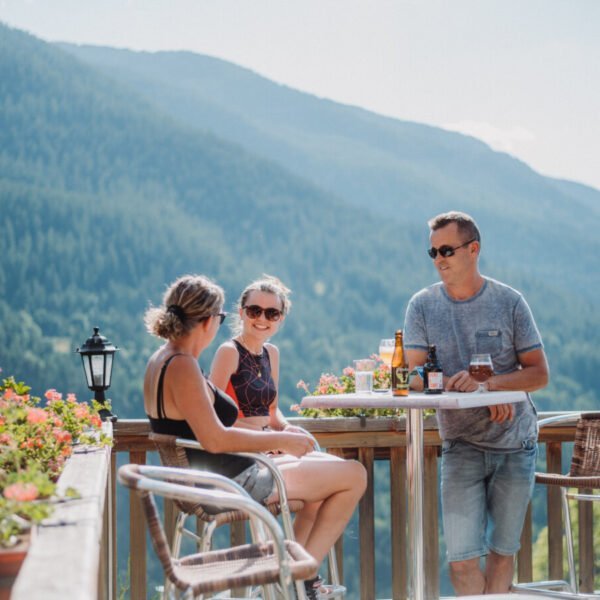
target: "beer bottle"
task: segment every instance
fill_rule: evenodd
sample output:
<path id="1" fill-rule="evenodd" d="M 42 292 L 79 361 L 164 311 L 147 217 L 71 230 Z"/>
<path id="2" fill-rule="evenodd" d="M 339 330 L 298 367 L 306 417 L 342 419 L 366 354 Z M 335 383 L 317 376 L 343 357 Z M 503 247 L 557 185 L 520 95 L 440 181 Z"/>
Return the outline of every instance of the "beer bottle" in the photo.
<path id="1" fill-rule="evenodd" d="M 409 391 L 409 371 L 407 362 L 405 356 L 403 344 L 403 330 L 397 330 L 395 334 L 395 346 L 391 364 L 391 380 L 392 394 L 395 396 L 407 396 Z"/>
<path id="2" fill-rule="evenodd" d="M 432 344 L 429 347 L 427 361 L 423 367 L 424 383 L 424 392 L 427 394 L 442 394 L 444 385 L 443 382 L 443 374 L 441 366 L 437 358 L 436 350 L 436 346 Z"/>

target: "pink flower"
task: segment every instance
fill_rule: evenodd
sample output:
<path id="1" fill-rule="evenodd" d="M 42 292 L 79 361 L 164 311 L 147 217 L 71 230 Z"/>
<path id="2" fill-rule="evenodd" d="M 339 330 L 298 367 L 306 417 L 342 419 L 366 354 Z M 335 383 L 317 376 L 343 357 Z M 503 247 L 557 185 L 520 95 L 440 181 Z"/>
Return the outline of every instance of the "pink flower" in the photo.
<path id="1" fill-rule="evenodd" d="M 296 388 L 300 389 L 298 390 L 303 390 L 308 393 L 310 391 L 306 382 L 301 379 L 296 385 Z"/>
<path id="2" fill-rule="evenodd" d="M 72 403 L 73 403 L 77 402 L 76 395 L 73 393 L 68 393 L 67 396 L 67 402 Z"/>
<path id="3" fill-rule="evenodd" d="M 91 425 L 96 428 L 100 428 L 102 424 L 102 422 L 99 416 L 97 415 L 92 415 L 90 419 Z"/>
<path id="4" fill-rule="evenodd" d="M 343 370 L 343 375 L 350 377 L 354 377 L 355 373 L 354 369 L 352 367 L 348 366 Z"/>
<path id="5" fill-rule="evenodd" d="M 62 394 L 58 392 L 54 389 L 50 389 L 46 391 L 44 395 L 47 400 L 51 402 L 61 400 L 62 398 Z"/>
<path id="6" fill-rule="evenodd" d="M 89 411 L 87 406 L 85 405 L 77 405 L 73 410 L 73 414 L 77 419 L 81 420 L 85 419 L 89 417 Z"/>
<path id="7" fill-rule="evenodd" d="M 4 399 L 9 400 L 10 400 L 16 395 L 13 389 L 9 388 L 7 388 L 6 390 L 5 388 L 3 395 L 4 395 Z"/>
<path id="8" fill-rule="evenodd" d="M 21 483 L 17 482 L 6 487 L 4 493 L 5 498 L 18 501 L 31 501 L 36 499 L 40 493 L 34 483 Z"/>
<path id="9" fill-rule="evenodd" d="M 43 423 L 47 420 L 48 416 L 45 410 L 38 408 L 30 408 L 27 414 L 27 422 L 31 424 Z"/>
<path id="10" fill-rule="evenodd" d="M 12 436 L 8 433 L 3 433 L 1 434 L 0 435 L 0 445 L 8 445 L 13 441 Z"/>

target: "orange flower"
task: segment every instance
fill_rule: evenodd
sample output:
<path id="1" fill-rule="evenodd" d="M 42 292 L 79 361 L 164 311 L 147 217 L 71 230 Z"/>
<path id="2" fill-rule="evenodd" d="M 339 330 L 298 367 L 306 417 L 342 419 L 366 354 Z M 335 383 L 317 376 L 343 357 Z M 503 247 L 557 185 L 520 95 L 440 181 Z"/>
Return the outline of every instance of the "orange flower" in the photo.
<path id="1" fill-rule="evenodd" d="M 27 422 L 33 424 L 46 422 L 48 415 L 46 411 L 42 409 L 36 408 L 30 408 L 27 414 Z"/>
<path id="2" fill-rule="evenodd" d="M 70 433 L 67 431 L 62 430 L 58 429 L 55 429 L 54 434 L 55 438 L 60 444 L 69 443 L 72 441 L 72 437 Z"/>
<path id="3" fill-rule="evenodd" d="M 32 483 L 21 483 L 17 482 L 6 487 L 4 491 L 4 496 L 8 499 L 20 501 L 31 501 L 36 499 L 39 494 L 37 487 Z"/>

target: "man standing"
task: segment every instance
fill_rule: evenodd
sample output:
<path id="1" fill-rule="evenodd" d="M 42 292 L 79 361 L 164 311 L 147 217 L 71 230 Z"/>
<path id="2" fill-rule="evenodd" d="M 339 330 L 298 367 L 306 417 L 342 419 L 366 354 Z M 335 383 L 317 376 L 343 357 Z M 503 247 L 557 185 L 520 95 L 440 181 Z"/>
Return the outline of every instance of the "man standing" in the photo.
<path id="1" fill-rule="evenodd" d="M 443 443 L 441 469 L 443 522 L 452 582 L 458 595 L 508 592 L 512 582 L 514 555 L 517 551 L 527 506 L 533 489 L 537 441 L 537 418 L 533 403 L 529 400 L 520 403 L 461 410 L 438 410 L 438 422 Z M 508 286 L 480 274 L 477 264 L 481 248 L 480 233 L 474 220 L 466 213 L 448 212 L 429 221 L 431 246 L 429 252 L 442 281 L 420 291 L 411 298 L 406 313 L 404 339 L 410 369 L 425 363 L 429 344 L 435 344 L 443 372 L 445 389 L 466 392 L 474 392 L 479 385 L 468 373 L 469 358 L 476 353 L 490 353 L 495 373 L 486 383 L 488 390 L 521 390 L 530 392 L 544 387 L 548 381 L 548 367 L 540 336 L 529 307 L 521 294 Z M 422 380 L 414 379 L 410 386 L 422 390 Z M 487 555 L 485 570 L 480 569 L 480 557 Z"/>

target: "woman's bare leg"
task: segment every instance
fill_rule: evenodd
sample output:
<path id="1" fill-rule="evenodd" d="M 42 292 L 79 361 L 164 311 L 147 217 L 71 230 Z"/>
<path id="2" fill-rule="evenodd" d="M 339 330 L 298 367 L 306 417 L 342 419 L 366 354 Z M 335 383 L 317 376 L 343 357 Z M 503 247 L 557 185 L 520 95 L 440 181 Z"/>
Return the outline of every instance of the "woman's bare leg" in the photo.
<path id="1" fill-rule="evenodd" d="M 331 461 L 320 457 L 314 460 L 282 461 L 279 467 L 286 484 L 287 495 L 290 500 L 301 500 L 307 503 L 307 515 L 298 514 L 301 520 L 301 535 L 307 537 L 303 547 L 320 563 L 324 559 L 330 549 L 342 533 L 366 487 L 366 471 L 359 462 L 348 460 L 341 460 L 333 456 Z M 312 528 L 307 527 L 309 520 L 313 520 Z M 315 512 L 315 504 L 320 504 Z"/>

